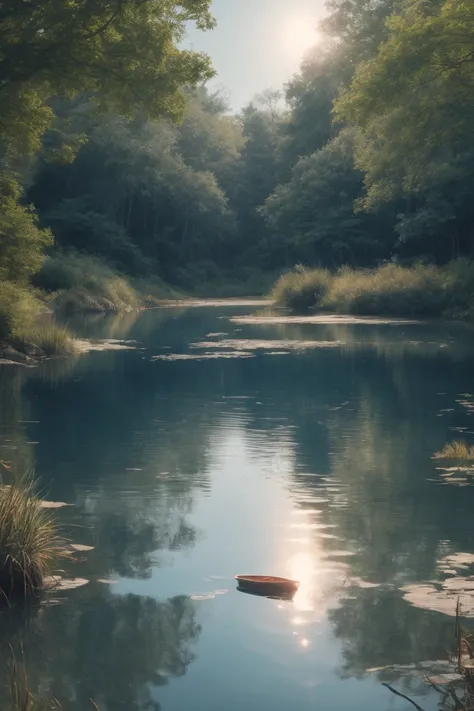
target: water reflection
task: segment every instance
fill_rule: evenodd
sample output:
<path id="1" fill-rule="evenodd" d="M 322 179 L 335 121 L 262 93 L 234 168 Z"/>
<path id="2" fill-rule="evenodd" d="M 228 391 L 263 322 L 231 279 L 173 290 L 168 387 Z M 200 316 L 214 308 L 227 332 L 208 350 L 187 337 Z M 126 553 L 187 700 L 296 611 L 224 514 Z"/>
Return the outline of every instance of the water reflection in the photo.
<path id="1" fill-rule="evenodd" d="M 267 679 L 268 703 L 276 711 L 291 706 L 300 711 L 318 702 L 329 711 L 345 709 L 385 708 L 365 672 L 368 668 L 445 658 L 452 635 L 451 617 L 411 606 L 404 596 L 404 586 L 418 584 L 442 585 L 448 576 L 446 560 L 455 553 L 474 553 L 470 490 L 444 485 L 430 456 L 451 437 L 453 427 L 469 433 L 471 412 L 456 401 L 474 389 L 472 370 L 473 341 L 469 330 L 428 325 L 395 326 L 274 324 L 232 324 L 229 310 L 169 309 L 117 320 L 93 319 L 75 325 L 84 338 L 134 338 L 144 351 L 97 353 L 32 369 L 0 370 L 0 458 L 11 459 L 18 469 L 35 464 L 49 498 L 75 504 L 57 513 L 73 537 L 96 548 L 76 564 L 75 573 L 92 581 L 67 597 L 64 605 L 42 609 L 26 628 L 5 631 L 4 641 L 23 639 L 35 683 L 78 708 L 91 696 L 103 709 L 146 708 L 162 702 L 167 711 L 191 706 L 197 694 L 207 711 L 253 705 Z M 211 338 L 215 338 L 342 341 L 344 347 L 292 353 L 283 359 L 257 352 L 251 360 L 152 361 L 159 353 L 188 353 L 189 344 Z M 293 599 L 265 600 L 235 593 L 232 580 L 241 569 L 299 579 L 300 587 Z M 354 696 L 339 679 L 366 679 Z M 157 689 L 165 681 L 190 670 L 185 683 Z M 402 672 L 393 669 L 377 672 L 379 680 L 395 681 Z M 114 588 L 94 582 L 105 578 L 119 580 Z M 213 594 L 216 586 L 233 589 L 226 595 Z"/>
<path id="2" fill-rule="evenodd" d="M 0 660 L 3 669 L 11 654 L 9 644 L 13 643 L 15 657 L 24 657 L 29 676 L 28 681 L 31 689 L 36 689 L 46 696 L 54 696 L 65 708 L 82 710 L 89 707 L 91 698 L 102 708 L 111 710 L 130 709 L 141 711 L 145 709 L 159 709 L 159 688 L 167 683 L 169 678 L 183 676 L 194 659 L 193 645 L 197 642 L 201 629 L 196 620 L 195 604 L 186 597 L 177 597 L 162 602 L 149 598 L 131 595 L 115 596 L 105 590 L 101 593 L 85 594 L 76 599 L 75 604 L 43 608 L 29 624 L 28 636 L 23 634 L 21 628 L 14 637 L 3 635 Z"/>

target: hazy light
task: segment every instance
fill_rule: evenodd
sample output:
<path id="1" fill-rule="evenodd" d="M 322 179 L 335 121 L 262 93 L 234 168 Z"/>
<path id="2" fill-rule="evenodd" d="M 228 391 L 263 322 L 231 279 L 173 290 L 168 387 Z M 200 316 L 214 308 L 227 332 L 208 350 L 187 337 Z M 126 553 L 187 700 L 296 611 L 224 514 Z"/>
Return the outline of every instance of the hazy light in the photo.
<path id="1" fill-rule="evenodd" d="M 292 556 L 288 562 L 288 569 L 290 573 L 290 578 L 300 581 L 300 586 L 294 600 L 295 608 L 299 611 L 312 611 L 314 608 L 312 599 L 314 590 L 314 563 L 311 555 L 306 552 L 301 552 Z"/>
<path id="2" fill-rule="evenodd" d="M 301 639 L 299 643 L 301 647 L 306 648 L 307 648 L 310 646 L 310 642 L 308 639 L 304 638 L 302 639 Z"/>
<path id="3" fill-rule="evenodd" d="M 316 22 L 314 18 L 300 16 L 287 19 L 283 33 L 283 42 L 284 46 L 288 52 L 294 55 L 301 56 L 309 49 L 321 41 L 321 34 L 315 29 Z"/>

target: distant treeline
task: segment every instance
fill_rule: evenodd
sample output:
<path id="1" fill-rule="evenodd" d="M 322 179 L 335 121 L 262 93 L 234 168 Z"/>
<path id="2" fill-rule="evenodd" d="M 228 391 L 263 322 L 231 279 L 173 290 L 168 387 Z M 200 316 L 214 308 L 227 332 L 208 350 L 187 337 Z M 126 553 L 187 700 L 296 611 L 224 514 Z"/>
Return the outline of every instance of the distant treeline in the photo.
<path id="1" fill-rule="evenodd" d="M 304 60 L 299 71 L 282 90 L 265 90 L 237 115 L 232 115 L 222 95 L 205 89 L 212 72 L 206 56 L 176 49 L 186 21 L 194 18 L 203 28 L 212 28 L 207 0 L 170 3 L 166 12 L 160 4 L 120 0 L 81 5 L 43 0 L 36 3 L 5 3 L 0 6 L 0 278 L 53 290 L 61 288 L 60 269 L 40 271 L 44 255 L 74 251 L 100 258 L 112 268 L 136 278 L 156 276 L 186 291 L 230 273 L 244 279 L 250 274 L 283 270 L 297 263 L 333 268 L 344 265 L 369 267 L 390 260 L 409 263 L 421 260 L 441 264 L 455 257 L 472 255 L 474 248 L 474 128 L 474 4 L 461 0 L 328 0 L 323 41 Z"/>

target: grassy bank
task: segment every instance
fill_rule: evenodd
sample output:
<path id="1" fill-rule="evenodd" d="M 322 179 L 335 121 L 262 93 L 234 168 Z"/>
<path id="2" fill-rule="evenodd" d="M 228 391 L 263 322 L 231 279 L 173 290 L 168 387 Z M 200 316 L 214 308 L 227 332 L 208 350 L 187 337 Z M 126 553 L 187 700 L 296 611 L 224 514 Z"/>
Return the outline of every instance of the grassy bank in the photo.
<path id="1" fill-rule="evenodd" d="M 474 316 L 474 263 L 467 260 L 456 260 L 442 267 L 423 265 L 404 267 L 388 264 L 372 270 L 356 270 L 345 267 L 334 273 L 321 269 L 308 269 L 299 266 L 281 276 L 272 289 L 271 295 L 275 302 L 297 312 L 306 311 L 310 309 L 364 315 L 388 315 L 414 317 L 441 317 L 468 318 Z"/>
<path id="2" fill-rule="evenodd" d="M 0 355 L 9 355 L 8 351 L 13 349 L 21 354 L 36 357 L 40 356 L 65 355 L 74 352 L 74 342 L 68 330 L 52 322 L 41 323 L 41 317 L 45 310 L 44 305 L 36 292 L 29 288 L 9 282 L 2 282 L 0 286 Z"/>
<path id="3" fill-rule="evenodd" d="M 182 282 L 176 287 L 169 285 L 157 276 L 146 278 L 133 277 L 119 272 L 99 258 L 71 251 L 66 253 L 57 253 L 46 258 L 39 273 L 35 275 L 31 286 L 9 282 L 0 284 L 0 359 L 21 360 L 23 356 L 36 358 L 44 356 L 67 355 L 75 351 L 74 339 L 66 328 L 55 323 L 52 315 L 57 314 L 63 318 L 74 312 L 102 313 L 109 312 L 126 313 L 157 306 L 165 302 L 179 300 L 186 297 L 217 298 L 255 296 L 266 293 L 274 280 L 275 275 L 262 275 L 259 271 L 247 269 L 223 274 L 217 270 L 204 270 L 197 265 L 194 271 L 182 275 Z M 49 313 L 51 318 L 43 317 Z"/>
<path id="4" fill-rule="evenodd" d="M 126 311 L 157 304 L 162 300 L 179 296 L 178 292 L 157 277 L 150 279 L 134 279 L 118 272 L 98 258 L 76 253 L 51 255 L 47 258 L 34 282 L 45 294 L 49 305 L 56 310 L 68 312 L 77 311 L 99 312 L 110 311 Z"/>

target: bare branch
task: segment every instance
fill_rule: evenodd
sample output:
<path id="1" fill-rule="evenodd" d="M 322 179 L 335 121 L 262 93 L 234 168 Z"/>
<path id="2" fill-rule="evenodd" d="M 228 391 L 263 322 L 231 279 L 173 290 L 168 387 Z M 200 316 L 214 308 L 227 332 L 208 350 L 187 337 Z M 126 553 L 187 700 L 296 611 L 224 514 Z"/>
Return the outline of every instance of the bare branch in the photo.
<path id="1" fill-rule="evenodd" d="M 417 710 L 418 711 L 425 711 L 424 709 L 417 704 L 411 699 L 407 696 L 398 691 L 391 686 L 387 683 L 383 683 L 383 687 L 384 686 L 389 689 L 392 693 L 404 699 L 413 705 Z"/>

